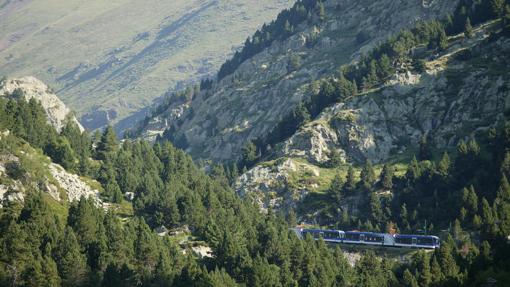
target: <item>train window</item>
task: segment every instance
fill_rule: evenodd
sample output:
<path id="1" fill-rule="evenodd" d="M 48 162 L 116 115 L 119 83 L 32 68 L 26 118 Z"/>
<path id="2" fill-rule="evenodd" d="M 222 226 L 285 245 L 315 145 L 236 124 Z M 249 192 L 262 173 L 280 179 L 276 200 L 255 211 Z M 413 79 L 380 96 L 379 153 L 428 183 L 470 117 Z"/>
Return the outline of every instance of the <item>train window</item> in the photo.
<path id="1" fill-rule="evenodd" d="M 363 234 L 361 234 L 359 238 L 360 238 L 360 241 L 365 241 L 365 235 Z"/>
<path id="2" fill-rule="evenodd" d="M 421 238 L 418 238 L 418 244 L 421 245 L 432 245 L 433 243 L 433 238 L 431 237 L 425 237 Z"/>
<path id="3" fill-rule="evenodd" d="M 412 238 L 412 245 L 416 245 L 417 243 L 417 238 Z"/>

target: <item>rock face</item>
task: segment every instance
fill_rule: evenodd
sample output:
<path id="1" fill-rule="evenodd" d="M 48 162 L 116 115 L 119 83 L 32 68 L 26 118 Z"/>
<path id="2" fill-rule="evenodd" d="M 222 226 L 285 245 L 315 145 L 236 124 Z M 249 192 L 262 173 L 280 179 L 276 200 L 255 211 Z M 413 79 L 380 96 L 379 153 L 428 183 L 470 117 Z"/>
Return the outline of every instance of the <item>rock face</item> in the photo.
<path id="1" fill-rule="evenodd" d="M 324 111 L 319 118 L 297 133 L 283 145 L 282 154 L 288 156 L 299 156 L 318 163 L 323 163 L 329 159 L 322 156 L 332 149 L 338 149 L 345 160 L 363 162 L 367 159 L 377 163 L 385 161 L 393 154 L 404 151 L 410 147 L 416 146 L 422 137 L 427 136 L 433 139 L 436 147 L 444 147 L 456 145 L 460 139 L 474 136 L 479 132 L 504 119 L 504 114 L 510 107 L 510 74 L 508 68 L 510 62 L 507 56 L 510 51 L 510 39 L 502 38 L 496 42 L 475 47 L 470 52 L 472 59 L 466 61 L 455 60 L 455 56 L 448 56 L 449 64 L 440 71 L 436 70 L 418 75 L 408 73 L 397 75 L 383 88 L 357 97 L 344 103 L 339 103 Z M 430 62 L 429 66 L 448 59 L 442 57 Z M 481 60 L 485 64 L 478 64 Z"/>
<path id="2" fill-rule="evenodd" d="M 344 161 L 362 163 L 368 159 L 375 163 L 384 162 L 391 158 L 407 151 L 411 155 L 422 136 L 429 136 L 437 147 L 453 147 L 462 139 L 470 138 L 505 120 L 505 114 L 510 108 L 510 38 L 502 37 L 496 41 L 488 41 L 482 37 L 477 44 L 468 46 L 454 45 L 442 55 L 427 62 L 428 70 L 421 74 L 404 73 L 395 75 L 386 85 L 325 109 L 320 116 L 302 128 L 288 140 L 281 144 L 275 154 L 281 158 L 268 168 L 266 163 L 259 164 L 240 177 L 236 185 L 237 192 L 242 195 L 253 196 L 262 207 L 285 208 L 296 206 L 296 201 L 289 201 L 296 193 L 305 194 L 311 190 L 312 186 L 292 186 L 288 180 L 295 170 L 287 168 L 289 162 L 306 161 L 319 167 L 329 160 L 329 151 L 336 149 Z M 305 177 L 301 171 L 298 176 Z"/>
<path id="3" fill-rule="evenodd" d="M 301 188 L 298 186 L 292 189 L 287 188 L 293 173 L 300 172 L 310 173 L 318 176 L 320 171 L 308 165 L 302 165 L 291 160 L 282 158 L 270 165 L 263 165 L 257 166 L 240 176 L 235 185 L 236 190 L 241 197 L 251 197 L 260 207 L 263 212 L 267 212 L 268 208 L 296 207 L 296 203 L 303 199 L 309 192 L 306 188 Z"/>
<path id="4" fill-rule="evenodd" d="M 174 138 L 181 143 L 186 143 L 187 151 L 197 158 L 204 158 L 222 161 L 234 160 L 247 141 L 265 135 L 274 128 L 280 119 L 294 109 L 296 104 L 310 95 L 310 83 L 315 80 L 334 73 L 339 66 L 350 62 L 393 33 L 419 20 L 441 17 L 452 11 L 458 1 L 434 1 L 425 8 L 420 1 L 402 1 L 386 0 L 374 1 L 330 0 L 324 2 L 327 10 L 326 20 L 322 22 L 318 20 L 312 25 L 305 23 L 295 28 L 296 33 L 285 41 L 276 41 L 269 47 L 245 62 L 231 75 L 213 84 L 213 88 L 192 100 L 190 108 L 176 121 L 170 123 L 174 128 Z M 154 116 L 159 118 L 166 117 L 170 122 L 169 112 L 164 112 Z M 321 160 L 326 156 L 319 153 L 314 156 Z M 145 130 L 155 131 L 154 126 Z M 363 35 L 357 33 L 352 31 L 363 31 Z"/>
<path id="5" fill-rule="evenodd" d="M 29 174 L 21 179 L 16 179 L 12 178 L 8 171 L 15 165 L 20 166 L 20 158 L 11 154 L 0 154 L 0 180 L 3 184 L 0 184 L 0 208 L 3 201 L 17 201 L 24 202 L 26 186 L 31 186 L 46 193 L 51 196 L 54 200 L 59 201 L 64 200 L 61 196 L 61 190 L 65 193 L 68 202 L 79 200 L 82 196 L 94 200 L 97 206 L 107 208 L 108 204 L 103 202 L 99 195 L 99 191 L 93 188 L 77 175 L 67 172 L 60 165 L 53 163 L 43 163 L 44 173 L 47 174 L 42 181 L 38 180 L 34 181 Z M 22 151 L 23 156 L 32 158 L 36 156 L 34 150 Z M 99 187 L 99 183 L 94 183 Z"/>
<path id="6" fill-rule="evenodd" d="M 76 122 L 76 123 L 83 132 L 84 129 L 74 116 L 71 111 L 55 94 L 46 84 L 33 77 L 24 77 L 20 78 L 15 78 L 7 79 L 0 83 L 0 97 L 11 97 L 22 96 L 27 101 L 33 98 L 40 102 L 47 115 L 48 121 L 57 131 L 60 131 L 68 118 Z"/>
<path id="7" fill-rule="evenodd" d="M 92 188 L 86 183 L 76 174 L 72 174 L 66 171 L 59 165 L 52 163 L 48 167 L 54 179 L 57 181 L 61 188 L 65 190 L 67 194 L 67 198 L 69 202 L 77 201 L 82 197 L 93 199 L 96 205 L 106 207 L 106 203 L 101 200 L 99 195 L 99 191 Z"/>

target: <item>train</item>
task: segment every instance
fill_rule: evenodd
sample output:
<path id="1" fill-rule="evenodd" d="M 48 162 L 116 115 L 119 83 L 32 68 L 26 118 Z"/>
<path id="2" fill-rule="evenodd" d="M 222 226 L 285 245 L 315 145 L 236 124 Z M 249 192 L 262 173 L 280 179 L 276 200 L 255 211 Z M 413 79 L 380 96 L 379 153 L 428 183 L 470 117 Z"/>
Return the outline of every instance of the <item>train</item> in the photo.
<path id="1" fill-rule="evenodd" d="M 316 229 L 293 228 L 298 236 L 302 239 L 309 235 L 316 240 L 322 238 L 325 242 L 345 244 L 368 245 L 393 247 L 425 249 L 435 249 L 440 247 L 440 241 L 439 237 L 430 235 L 418 235 L 396 234 L 350 231 Z"/>

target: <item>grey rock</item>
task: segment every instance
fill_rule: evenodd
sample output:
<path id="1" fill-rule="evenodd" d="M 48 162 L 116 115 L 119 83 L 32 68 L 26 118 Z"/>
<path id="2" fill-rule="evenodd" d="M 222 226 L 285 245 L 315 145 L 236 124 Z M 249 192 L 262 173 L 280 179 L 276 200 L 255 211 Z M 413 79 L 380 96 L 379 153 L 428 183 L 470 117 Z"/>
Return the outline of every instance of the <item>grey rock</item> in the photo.
<path id="1" fill-rule="evenodd" d="M 68 118 L 75 122 L 83 132 L 84 129 L 74 116 L 71 111 L 50 89 L 47 85 L 34 77 L 27 76 L 29 77 L 15 78 L 10 78 L 8 79 L 0 85 L 0 97 L 12 97 L 13 92 L 18 89 L 21 90 L 26 101 L 28 101 L 33 98 L 40 102 L 47 115 L 48 123 L 52 125 L 59 132 L 64 126 Z"/>

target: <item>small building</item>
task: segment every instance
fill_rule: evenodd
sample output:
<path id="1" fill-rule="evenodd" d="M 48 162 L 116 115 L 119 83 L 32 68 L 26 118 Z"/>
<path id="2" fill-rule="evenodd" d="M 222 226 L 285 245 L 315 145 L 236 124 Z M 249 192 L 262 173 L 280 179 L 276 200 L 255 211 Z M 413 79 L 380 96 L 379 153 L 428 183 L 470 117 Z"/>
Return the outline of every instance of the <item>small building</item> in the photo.
<path id="1" fill-rule="evenodd" d="M 159 236 L 163 236 L 162 237 L 167 235 L 169 231 L 163 224 L 162 226 L 158 227 L 154 230 Z"/>

